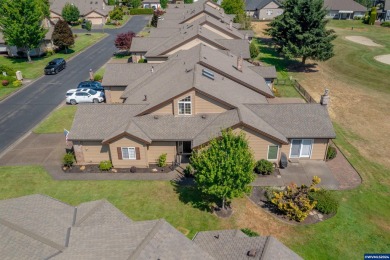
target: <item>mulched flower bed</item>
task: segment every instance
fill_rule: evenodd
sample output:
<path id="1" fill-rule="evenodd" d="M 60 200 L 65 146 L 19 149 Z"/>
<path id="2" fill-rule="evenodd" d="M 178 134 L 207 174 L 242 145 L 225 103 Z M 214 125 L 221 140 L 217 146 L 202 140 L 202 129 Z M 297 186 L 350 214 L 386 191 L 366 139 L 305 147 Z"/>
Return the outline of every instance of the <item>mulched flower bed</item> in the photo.
<path id="1" fill-rule="evenodd" d="M 265 195 L 265 188 L 261 187 L 253 187 L 252 192 L 250 198 L 253 202 L 261 208 L 265 210 L 277 218 L 287 223 L 295 225 L 302 225 L 313 224 L 321 222 L 334 216 L 334 214 L 323 214 L 313 209 L 305 220 L 300 222 L 293 220 L 291 220 L 285 215 L 281 212 L 279 210 L 275 205 L 268 201 Z"/>
<path id="2" fill-rule="evenodd" d="M 108 171 L 102 171 L 99 169 L 99 165 L 92 164 L 90 165 L 75 165 L 70 168 L 62 167 L 63 172 L 68 173 L 102 173 L 106 172 L 115 173 L 132 173 L 130 168 L 114 168 Z M 173 169 L 169 166 L 163 167 L 159 167 L 152 165 L 148 168 L 144 168 L 136 167 L 136 169 L 135 173 L 163 173 L 161 172 L 167 173 L 172 171 Z"/>

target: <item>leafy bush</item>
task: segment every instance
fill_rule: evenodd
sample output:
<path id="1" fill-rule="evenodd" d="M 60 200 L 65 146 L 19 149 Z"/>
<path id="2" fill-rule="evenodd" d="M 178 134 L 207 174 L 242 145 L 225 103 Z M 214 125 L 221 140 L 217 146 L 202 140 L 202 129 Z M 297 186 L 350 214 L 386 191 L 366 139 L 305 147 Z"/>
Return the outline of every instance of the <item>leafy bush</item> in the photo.
<path id="1" fill-rule="evenodd" d="M 99 169 L 102 171 L 107 171 L 111 169 L 113 167 L 111 161 L 107 160 L 105 161 L 101 161 L 99 165 Z"/>
<path id="2" fill-rule="evenodd" d="M 168 164 L 166 164 L 167 157 L 167 153 L 163 153 L 165 154 L 161 154 L 158 159 L 158 167 L 164 167 Z"/>
<path id="3" fill-rule="evenodd" d="M 66 153 L 63 158 L 63 165 L 67 167 L 72 167 L 75 161 L 75 158 L 73 153 Z"/>
<path id="4" fill-rule="evenodd" d="M 386 27 L 390 27 L 390 22 L 385 22 L 381 23 L 381 26 Z"/>
<path id="5" fill-rule="evenodd" d="M 248 228 L 244 228 L 240 230 L 249 237 L 258 237 L 259 235 L 258 233 Z"/>
<path id="6" fill-rule="evenodd" d="M 257 161 L 255 165 L 255 169 L 254 169 L 256 173 L 261 174 L 265 174 L 269 175 L 270 174 L 274 171 L 273 165 L 274 164 L 264 159 L 260 159 L 262 160 Z"/>
<path id="7" fill-rule="evenodd" d="M 51 56 L 55 54 L 55 52 L 52 48 L 48 48 L 45 50 L 46 56 Z"/>
<path id="8" fill-rule="evenodd" d="M 253 60 L 254 59 L 258 56 L 260 52 L 259 51 L 259 47 L 256 45 L 255 40 L 252 40 L 251 44 L 250 45 L 250 56 Z"/>
<path id="9" fill-rule="evenodd" d="M 4 87 L 9 85 L 9 81 L 7 80 L 2 80 L 2 86 L 4 86 Z"/>
<path id="10" fill-rule="evenodd" d="M 185 177 L 193 177 L 194 175 L 194 170 L 192 166 L 191 165 L 187 165 L 183 172 L 184 172 Z"/>
<path id="11" fill-rule="evenodd" d="M 286 215 L 291 219 L 298 221 L 303 221 L 308 215 L 311 210 L 316 206 L 317 202 L 310 199 L 309 197 L 309 193 L 318 190 L 314 187 L 322 180 L 316 176 L 314 176 L 310 187 L 303 185 L 299 187 L 295 184 L 288 185 L 285 190 L 281 192 L 274 192 L 274 197 L 271 201 L 280 211 Z"/>
<path id="12" fill-rule="evenodd" d="M 354 18 L 352 19 L 357 20 L 361 20 L 365 17 L 358 16 L 354 16 Z"/>
<path id="13" fill-rule="evenodd" d="M 130 169 L 131 174 L 132 173 L 136 173 L 137 169 L 135 166 L 132 166 Z"/>
<path id="14" fill-rule="evenodd" d="M 337 154 L 337 151 L 335 147 L 333 146 L 328 146 L 326 158 L 327 160 L 331 160 L 335 158 Z"/>
<path id="15" fill-rule="evenodd" d="M 16 77 L 10 76 L 5 76 L 1 74 L 0 75 L 0 80 L 5 80 L 9 82 L 12 82 L 16 80 Z"/>
<path id="16" fill-rule="evenodd" d="M 101 81 L 103 77 L 103 76 L 99 74 L 95 74 L 97 75 L 94 75 L 94 81 Z"/>
<path id="17" fill-rule="evenodd" d="M 14 86 L 12 87 L 18 88 L 16 87 L 21 87 L 22 86 L 22 82 L 18 80 L 14 80 L 16 81 L 13 81 L 12 85 Z"/>
<path id="18" fill-rule="evenodd" d="M 271 202 L 274 197 L 275 197 L 274 194 L 275 192 L 279 192 L 282 190 L 272 187 L 266 187 L 264 193 L 265 196 L 268 201 Z"/>
<path id="19" fill-rule="evenodd" d="M 145 62 L 146 60 L 142 58 L 138 60 L 138 63 L 147 63 Z"/>
<path id="20" fill-rule="evenodd" d="M 16 74 L 16 70 L 8 66 L 4 65 L 0 65 L 0 73 L 2 76 L 2 72 L 6 72 L 7 76 L 15 76 Z"/>
<path id="21" fill-rule="evenodd" d="M 310 192 L 309 195 L 310 199 L 317 202 L 315 208 L 322 213 L 327 214 L 332 214 L 337 212 L 339 206 L 339 202 L 338 201 L 335 197 L 330 191 L 322 189 L 319 190 L 314 192 Z"/>
<path id="22" fill-rule="evenodd" d="M 155 11 L 151 8 L 133 8 L 135 9 L 130 9 L 130 15 L 152 15 L 154 12 Z"/>
<path id="23" fill-rule="evenodd" d="M 92 22 L 88 20 L 88 22 L 87 20 L 85 24 L 85 28 L 87 31 L 91 31 L 92 27 Z"/>

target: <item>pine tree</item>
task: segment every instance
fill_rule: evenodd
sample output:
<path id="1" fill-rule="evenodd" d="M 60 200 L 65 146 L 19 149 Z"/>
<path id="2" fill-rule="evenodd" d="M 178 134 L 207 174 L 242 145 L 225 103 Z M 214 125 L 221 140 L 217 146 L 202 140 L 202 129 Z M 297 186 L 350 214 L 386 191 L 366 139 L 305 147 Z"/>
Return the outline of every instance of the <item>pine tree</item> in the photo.
<path id="1" fill-rule="evenodd" d="M 12 0 L 0 0 L 0 28 L 2 28 L 2 32 L 8 45 L 24 48 L 26 52 L 28 61 L 31 62 L 30 51 L 39 46 L 47 31 L 42 26 L 42 22 L 48 11 L 45 9 L 49 8 L 39 0 L 20 0 L 16 1 Z"/>
<path id="2" fill-rule="evenodd" d="M 67 48 L 70 46 L 74 45 L 74 39 L 73 34 L 66 21 L 62 20 L 59 20 L 55 25 L 52 37 L 53 43 L 61 49 L 65 49 L 66 54 L 67 52 Z"/>
<path id="3" fill-rule="evenodd" d="M 78 8 L 74 4 L 66 3 L 62 10 L 62 16 L 65 21 L 69 23 L 73 23 L 78 21 L 80 16 L 80 13 Z"/>
<path id="4" fill-rule="evenodd" d="M 266 30 L 269 35 L 273 37 L 273 40 L 279 52 L 288 58 L 302 58 L 302 63 L 304 66 L 307 58 L 318 61 L 324 61 L 329 59 L 334 56 L 332 41 L 336 38 L 334 30 L 327 30 L 326 27 L 328 20 L 325 19 L 326 11 L 323 6 L 323 0 L 285 0 L 283 4 L 284 13 L 274 19 Z"/>

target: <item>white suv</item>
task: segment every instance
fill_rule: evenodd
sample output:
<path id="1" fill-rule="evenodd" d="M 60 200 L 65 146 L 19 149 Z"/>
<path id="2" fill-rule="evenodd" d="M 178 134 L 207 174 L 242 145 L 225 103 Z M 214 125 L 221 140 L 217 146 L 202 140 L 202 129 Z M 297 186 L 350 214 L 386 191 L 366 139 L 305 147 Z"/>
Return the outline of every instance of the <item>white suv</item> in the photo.
<path id="1" fill-rule="evenodd" d="M 66 92 L 66 103 L 69 103 L 73 105 L 80 103 L 100 103 L 104 101 L 104 93 L 99 91 L 96 91 L 92 89 L 72 89 Z"/>

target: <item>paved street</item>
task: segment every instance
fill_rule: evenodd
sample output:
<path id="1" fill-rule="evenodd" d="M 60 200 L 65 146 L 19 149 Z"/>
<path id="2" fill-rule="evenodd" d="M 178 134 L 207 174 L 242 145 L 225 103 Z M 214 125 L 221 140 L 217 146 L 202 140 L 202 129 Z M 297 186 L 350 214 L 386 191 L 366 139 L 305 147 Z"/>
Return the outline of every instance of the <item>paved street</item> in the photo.
<path id="1" fill-rule="evenodd" d="M 114 43 L 115 35 L 121 32 L 125 32 L 131 30 L 136 33 L 142 30 L 146 25 L 150 17 L 148 16 L 134 16 L 126 25 L 121 28 L 113 30 L 104 30 L 110 35 L 90 48 L 69 61 L 66 69 L 62 71 L 57 75 L 44 76 L 4 101 L 0 102 L 0 154 L 8 147 L 29 131 L 63 101 L 65 100 L 65 94 L 68 89 L 77 87 L 78 83 L 88 79 L 89 75 L 89 69 L 91 68 L 95 71 L 108 61 L 116 50 Z"/>

